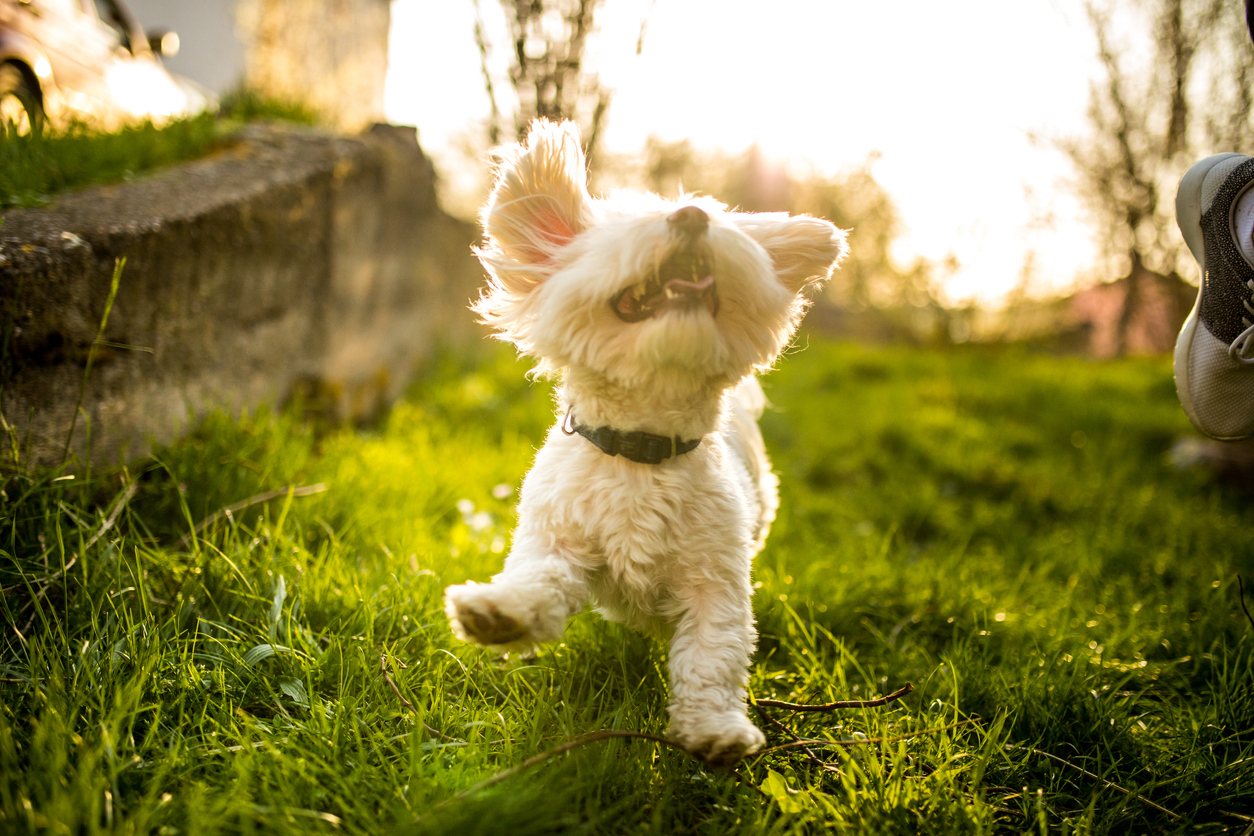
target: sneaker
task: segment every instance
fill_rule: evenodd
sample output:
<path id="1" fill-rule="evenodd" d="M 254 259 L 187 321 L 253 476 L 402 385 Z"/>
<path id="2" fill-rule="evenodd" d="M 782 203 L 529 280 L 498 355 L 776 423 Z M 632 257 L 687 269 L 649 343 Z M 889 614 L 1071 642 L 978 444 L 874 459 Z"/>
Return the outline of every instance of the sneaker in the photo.
<path id="1" fill-rule="evenodd" d="M 1220 440 L 1235 440 L 1254 434 L 1254 309 L 1254 266 L 1242 254 L 1234 234 L 1234 213 L 1239 199 L 1254 183 L 1254 158 L 1234 153 L 1215 155 L 1195 164 L 1181 180 L 1176 201 L 1177 223 L 1202 272 L 1197 300 L 1178 337 L 1174 354 L 1174 375 L 1179 398 L 1193 425 L 1202 433 Z"/>

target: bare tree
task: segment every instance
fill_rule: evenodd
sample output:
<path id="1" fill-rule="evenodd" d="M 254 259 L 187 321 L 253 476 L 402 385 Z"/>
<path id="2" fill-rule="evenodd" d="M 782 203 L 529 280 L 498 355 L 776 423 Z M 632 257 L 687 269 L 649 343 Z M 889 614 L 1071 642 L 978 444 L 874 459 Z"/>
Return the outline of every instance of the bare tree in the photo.
<path id="1" fill-rule="evenodd" d="M 1089 109 L 1090 135 L 1058 142 L 1076 168 L 1078 189 L 1098 224 L 1112 272 L 1123 277 L 1127 287 L 1118 327 L 1119 353 L 1126 353 L 1128 331 L 1148 282 L 1179 283 L 1185 251 L 1174 222 L 1175 185 L 1191 163 L 1212 152 L 1250 148 L 1253 54 L 1241 7 L 1221 0 L 1091 0 L 1085 5 L 1104 75 L 1091 84 Z M 1126 37 L 1141 38 L 1140 48 L 1129 44 Z"/>
<path id="2" fill-rule="evenodd" d="M 512 134 L 521 139 L 534 118 L 570 119 L 579 123 L 590 165 L 605 122 L 612 95 L 595 74 L 587 71 L 588 43 L 594 29 L 595 15 L 604 0 L 501 0 L 509 32 L 510 45 L 508 78 L 519 102 L 513 118 Z M 480 16 L 475 31 L 486 88 L 491 101 L 492 115 L 488 138 L 496 145 L 504 133 L 503 117 L 488 68 L 490 49 Z"/>

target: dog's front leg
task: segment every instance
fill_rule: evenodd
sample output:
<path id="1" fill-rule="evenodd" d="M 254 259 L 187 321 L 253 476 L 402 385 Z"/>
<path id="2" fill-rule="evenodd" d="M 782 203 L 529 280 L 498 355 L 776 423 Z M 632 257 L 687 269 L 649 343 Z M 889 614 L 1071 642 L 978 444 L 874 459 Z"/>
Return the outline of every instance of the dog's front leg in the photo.
<path id="1" fill-rule="evenodd" d="M 688 752 L 716 767 L 729 767 L 765 743 L 764 734 L 748 719 L 745 701 L 749 662 L 755 645 L 756 633 L 747 594 L 734 594 L 733 590 L 706 590 L 695 596 L 675 627 L 669 654 L 671 736 L 683 745 Z"/>
<path id="2" fill-rule="evenodd" d="M 448 587 L 445 591 L 445 611 L 453 631 L 462 640 L 505 649 L 525 648 L 535 644 L 556 640 L 562 635 L 567 618 L 582 608 L 588 596 L 587 570 L 572 556 L 524 542 L 516 542 L 503 570 L 487 584 L 467 583 Z"/>

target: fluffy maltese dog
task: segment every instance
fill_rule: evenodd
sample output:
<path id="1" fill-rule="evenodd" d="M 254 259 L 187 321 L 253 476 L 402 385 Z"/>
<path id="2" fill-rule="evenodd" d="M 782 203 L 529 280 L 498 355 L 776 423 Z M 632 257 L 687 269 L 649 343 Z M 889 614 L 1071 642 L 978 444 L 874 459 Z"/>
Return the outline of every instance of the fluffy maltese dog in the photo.
<path id="1" fill-rule="evenodd" d="M 497 649 L 521 649 L 560 638 L 568 618 L 592 600 L 602 616 L 669 639 L 670 735 L 694 755 L 715 766 L 726 767 L 762 746 L 765 737 L 747 717 L 745 686 L 756 637 L 752 607 L 751 560 L 763 544 L 778 506 L 777 485 L 756 423 L 766 402 L 754 373 L 770 368 L 791 337 L 808 304 L 802 291 L 826 279 L 847 250 L 843 231 L 814 217 L 734 212 L 707 196 L 670 201 L 649 193 L 590 197 L 578 132 L 572 123 L 535 122 L 524 143 L 501 150 L 495 186 L 482 215 L 486 244 L 477 252 L 491 279 L 474 309 L 505 339 L 536 361 L 537 372 L 561 379 L 559 415 L 521 488 L 518 523 L 503 570 L 488 583 L 448 586 L 444 606 L 458 638 Z"/>

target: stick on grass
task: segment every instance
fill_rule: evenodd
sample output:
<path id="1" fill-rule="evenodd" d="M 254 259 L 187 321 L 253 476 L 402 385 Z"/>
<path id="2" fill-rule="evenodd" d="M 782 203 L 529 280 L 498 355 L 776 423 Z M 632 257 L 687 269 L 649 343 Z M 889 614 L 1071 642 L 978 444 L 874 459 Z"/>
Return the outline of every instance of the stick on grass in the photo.
<path id="1" fill-rule="evenodd" d="M 409 711 L 417 716 L 419 712 L 411 702 L 402 695 L 387 669 L 388 654 L 380 654 L 380 669 L 385 680 L 398 699 Z M 466 742 L 442 733 L 420 720 L 424 728 L 431 734 L 446 741 L 458 743 Z M 393 660 L 403 668 L 407 667 L 401 660 Z"/>
<path id="2" fill-rule="evenodd" d="M 797 747 L 823 746 L 840 747 L 852 747 L 864 745 L 899 742 L 921 736 L 939 733 L 975 723 L 976 719 L 970 719 L 946 725 L 891 737 L 880 737 L 838 741 L 808 738 L 798 738 L 793 742 L 781 744 L 758 752 L 759 756 Z"/>
<path id="3" fill-rule="evenodd" d="M 822 704 L 804 704 L 765 699 L 755 700 L 754 704 L 758 706 L 802 712 L 826 712 L 843 709 L 879 707 L 895 701 L 911 693 L 914 689 L 912 683 L 906 683 L 903 687 L 885 696 L 869 700 L 855 701 L 840 701 Z"/>
<path id="4" fill-rule="evenodd" d="M 1005 744 L 1007 749 L 1026 751 L 1030 753 L 1042 756 L 1081 773 L 1101 783 L 1107 787 L 1129 796 L 1167 815 L 1174 820 L 1179 820 L 1183 818 L 1178 814 L 1149 799 L 1144 797 L 1133 791 L 1107 780 L 1094 773 L 1051 753 L 1030 747 L 1023 747 L 1012 744 Z"/>
<path id="5" fill-rule="evenodd" d="M 818 758 L 803 739 L 790 727 L 770 715 L 759 705 L 755 705 L 757 712 L 762 719 L 785 732 L 792 738 L 793 742 L 784 746 L 777 746 L 760 753 L 764 754 L 782 749 L 795 747 L 800 748 L 809 761 L 825 771 L 839 771 L 837 768 Z"/>

